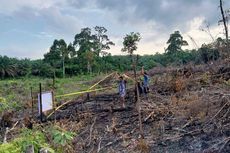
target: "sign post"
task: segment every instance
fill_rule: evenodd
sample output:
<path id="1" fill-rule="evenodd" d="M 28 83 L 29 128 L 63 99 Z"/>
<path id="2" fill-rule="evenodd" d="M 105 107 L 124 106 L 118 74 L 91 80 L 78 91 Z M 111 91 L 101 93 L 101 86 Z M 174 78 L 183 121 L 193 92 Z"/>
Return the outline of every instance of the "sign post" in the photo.
<path id="1" fill-rule="evenodd" d="M 40 108 L 39 106 L 40 112 L 39 111 L 40 114 L 40 121 L 42 122 L 43 121 L 42 108 L 42 93 L 41 82 L 39 85 L 40 90 L 39 99 L 40 100 L 39 103 Z"/>
<path id="2" fill-rule="evenodd" d="M 34 116 L 34 112 L 33 108 L 34 110 L 33 101 L 33 91 L 31 86 L 31 101 L 32 113 L 31 111 L 32 115 L 32 119 Z"/>
<path id="3" fill-rule="evenodd" d="M 39 99 L 38 97 L 38 110 L 40 117 L 41 122 L 43 122 L 44 112 L 54 109 L 55 105 L 54 104 L 54 96 L 53 91 L 41 92 L 41 89 L 40 92 L 38 95 Z"/>

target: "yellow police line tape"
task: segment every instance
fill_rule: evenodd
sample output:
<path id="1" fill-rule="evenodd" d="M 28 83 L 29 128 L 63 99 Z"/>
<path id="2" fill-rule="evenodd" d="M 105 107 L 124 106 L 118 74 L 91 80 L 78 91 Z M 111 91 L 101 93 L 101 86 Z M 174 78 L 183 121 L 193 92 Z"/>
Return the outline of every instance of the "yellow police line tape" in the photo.
<path id="1" fill-rule="evenodd" d="M 113 73 L 112 73 L 108 75 L 104 78 L 99 81 L 90 87 L 89 87 L 87 91 L 91 91 L 91 89 L 92 89 L 100 83 L 115 73 L 114 71 Z M 57 98 L 71 96 L 76 94 L 80 94 L 81 93 L 79 92 L 84 93 L 88 93 L 84 91 L 83 91 L 71 93 L 62 95 L 58 95 L 54 97 Z"/>
<path id="2" fill-rule="evenodd" d="M 125 74 L 123 74 L 123 76 L 133 81 L 136 81 L 134 79 Z"/>
<path id="3" fill-rule="evenodd" d="M 77 95 L 85 93 L 91 93 L 89 92 L 99 91 L 111 88 L 113 87 L 111 87 L 96 89 L 92 90 L 92 88 L 93 88 L 106 79 L 114 74 L 115 74 L 118 72 L 114 72 L 108 75 L 107 76 L 96 83 L 87 90 L 85 91 L 83 91 L 72 93 L 62 95 L 58 95 L 54 97 L 57 98 L 70 96 Z M 54 112 L 70 102 L 71 101 L 68 101 L 64 103 L 56 108 L 55 109 L 55 110 L 48 115 L 47 118 L 49 118 Z"/>
<path id="4" fill-rule="evenodd" d="M 106 79 L 116 73 L 117 72 L 114 72 L 108 75 L 104 78 L 98 82 L 94 84 L 94 85 L 89 88 L 90 89 L 92 89 L 93 88 Z"/>
<path id="5" fill-rule="evenodd" d="M 62 95 L 58 95 L 54 97 L 57 98 L 70 96 L 82 94 L 87 93 L 98 91 L 100 91 L 108 89 L 112 89 L 113 87 L 114 86 L 109 87 L 96 89 L 92 90 L 92 88 L 93 88 L 106 79 L 114 74 L 117 75 L 117 72 L 114 72 L 108 75 L 107 76 L 96 83 L 87 90 L 83 91 L 76 92 Z M 56 111 L 62 107 L 72 101 L 68 101 L 64 103 L 56 108 L 55 109 L 54 111 L 50 113 L 47 117 L 48 118 Z M 133 81 L 135 80 L 130 77 L 124 74 L 124 78 L 125 77 L 132 80 Z"/>
<path id="6" fill-rule="evenodd" d="M 63 97 L 77 95 L 85 93 L 95 92 L 96 91 L 100 91 L 108 89 L 112 89 L 114 87 L 107 87 L 105 88 L 101 88 L 92 90 L 88 90 L 72 93 L 58 96 L 59 97 Z M 50 113 L 47 117 L 48 119 L 53 113 L 54 115 L 55 110 L 56 111 L 65 105 L 71 102 L 72 101 L 68 101 L 64 103 L 56 108 L 55 109 L 54 111 Z M 55 97 L 57 98 L 57 96 Z"/>
<path id="7" fill-rule="evenodd" d="M 94 92 L 95 91 L 99 91 L 111 88 L 113 87 L 108 87 L 106 88 L 102 88 L 90 90 L 81 91 L 67 94 L 55 96 L 55 98 L 66 97 L 80 94 Z"/>

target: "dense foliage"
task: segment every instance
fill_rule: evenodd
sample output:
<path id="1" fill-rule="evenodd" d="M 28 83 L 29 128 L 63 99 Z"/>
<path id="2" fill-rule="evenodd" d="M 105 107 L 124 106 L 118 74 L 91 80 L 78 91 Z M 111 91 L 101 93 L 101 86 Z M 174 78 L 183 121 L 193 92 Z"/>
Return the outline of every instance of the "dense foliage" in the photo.
<path id="1" fill-rule="evenodd" d="M 130 58 L 130 53 L 129 43 L 132 38 L 138 41 L 140 40 L 140 33 L 130 33 L 123 42 L 127 47 L 121 51 L 128 51 L 129 54 L 125 56 L 113 56 L 106 51 L 110 49 L 110 45 L 115 45 L 109 38 L 106 33 L 108 29 L 96 26 L 93 30 L 89 28 L 83 28 L 80 33 L 76 34 L 72 43 L 67 44 L 64 39 L 56 40 L 56 38 L 50 48 L 50 51 L 44 55 L 44 59 L 35 60 L 11 58 L 6 56 L 0 56 L 0 75 L 1 79 L 13 77 L 29 76 L 52 77 L 54 76 L 59 77 L 71 76 L 84 74 L 101 73 L 105 73 L 111 71 L 128 71 L 132 69 L 132 62 Z M 179 31 L 176 31 L 171 34 L 167 43 L 168 47 L 163 54 L 156 53 L 155 55 L 134 56 L 138 62 L 137 67 L 145 66 L 146 70 L 157 66 L 180 65 L 186 64 L 192 62 L 196 64 L 204 63 L 208 63 L 209 61 L 216 60 L 220 57 L 221 52 L 223 48 L 220 42 L 221 38 L 219 38 L 211 44 L 203 45 L 198 50 L 183 50 L 182 46 L 189 44 L 184 40 Z"/>
<path id="2" fill-rule="evenodd" d="M 48 152 L 54 153 L 54 151 L 50 146 L 50 145 L 46 143 L 46 139 L 44 134 L 41 132 L 37 130 L 31 131 L 32 130 L 22 129 L 19 137 L 15 139 L 9 143 L 6 143 L 0 144 L 0 153 L 12 153 L 25 152 L 27 147 L 30 145 L 32 145 L 34 146 L 34 150 L 35 152 L 39 152 L 40 149 L 43 148 L 43 147 L 48 149 L 50 151 Z"/>

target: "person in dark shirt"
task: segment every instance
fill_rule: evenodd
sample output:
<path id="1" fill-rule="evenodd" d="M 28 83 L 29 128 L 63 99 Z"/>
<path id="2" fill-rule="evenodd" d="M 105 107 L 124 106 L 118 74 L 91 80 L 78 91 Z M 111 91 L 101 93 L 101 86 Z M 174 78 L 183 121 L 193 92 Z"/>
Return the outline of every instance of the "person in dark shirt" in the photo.
<path id="1" fill-rule="evenodd" d="M 144 67 L 142 67 L 143 83 L 143 86 L 144 92 L 146 95 L 149 91 L 149 79 L 150 81 L 149 76 L 145 70 L 144 72 Z"/>

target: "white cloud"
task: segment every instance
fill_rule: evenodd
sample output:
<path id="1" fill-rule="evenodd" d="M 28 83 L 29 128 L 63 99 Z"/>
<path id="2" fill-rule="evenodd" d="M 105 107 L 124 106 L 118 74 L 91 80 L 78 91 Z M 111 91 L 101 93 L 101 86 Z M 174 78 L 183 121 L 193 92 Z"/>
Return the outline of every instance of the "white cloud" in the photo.
<path id="1" fill-rule="evenodd" d="M 41 38 L 54 38 L 54 36 L 46 32 L 42 31 L 42 32 L 37 33 L 39 34 L 35 34 L 36 37 Z"/>
<path id="2" fill-rule="evenodd" d="M 21 9 L 22 8 L 32 8 L 37 10 L 51 7 L 57 5 L 64 5 L 65 1 L 61 0 L 1 0 L 0 11 L 0 13 L 4 14 L 8 14 L 8 15 L 12 13 Z"/>
<path id="3" fill-rule="evenodd" d="M 78 33 L 83 25 L 84 25 L 82 21 L 78 18 L 70 14 L 65 13 L 61 12 L 61 11 L 59 8 L 55 7 L 49 7 L 51 8 L 46 8 L 41 10 L 40 13 L 41 17 L 45 20 L 47 27 L 47 29 L 51 32 L 55 32 L 59 35 L 65 36 L 68 35 L 72 34 L 73 36 L 77 31 Z"/>
<path id="4" fill-rule="evenodd" d="M 210 34 L 206 32 L 201 30 L 201 27 L 205 28 L 207 30 L 205 23 L 205 18 L 203 17 L 196 17 L 191 21 L 187 23 L 188 28 L 189 27 L 187 32 L 185 33 L 184 34 L 184 38 L 188 41 L 189 45 L 187 48 L 191 49 L 196 48 L 196 44 L 199 46 L 197 47 L 201 47 L 202 44 L 207 43 L 205 44 L 213 42 L 212 37 L 215 39 L 217 39 L 219 37 L 223 37 L 222 28 L 223 30 L 222 26 L 214 25 L 210 26 L 209 28 Z M 195 41 L 195 43 L 192 41 L 190 37 Z M 211 33 L 211 37 L 210 35 Z"/>
<path id="5" fill-rule="evenodd" d="M 161 52 L 162 54 L 167 46 L 166 43 L 171 33 L 177 30 L 181 31 L 185 39 L 189 42 L 189 46 L 186 48 L 194 48 L 194 46 L 188 35 L 192 37 L 200 47 L 203 43 L 207 43 L 212 41 L 208 34 L 199 30 L 204 20 L 210 20 L 211 24 L 210 31 L 214 37 L 221 36 L 218 32 L 222 32 L 222 26 L 217 26 L 218 14 L 218 2 L 213 0 L 196 0 L 192 1 L 184 0 L 161 0 L 163 1 L 155 0 L 91 0 L 1 0 L 0 11 L 0 18 L 1 15 L 9 17 L 9 20 L 15 25 L 10 28 L 0 32 L 7 36 L 7 32 L 12 34 L 12 40 L 16 39 L 12 33 L 16 31 L 23 34 L 23 40 L 17 40 L 18 44 L 13 44 L 18 47 L 13 48 L 5 46 L 2 43 L 0 50 L 7 50 L 6 54 L 16 56 L 41 57 L 47 49 L 52 43 L 53 39 L 64 39 L 68 42 L 73 41 L 75 34 L 79 32 L 82 27 L 91 27 L 98 25 L 105 26 L 108 30 L 108 34 L 111 40 L 115 42 L 116 46 L 111 47 L 110 53 L 115 54 L 125 54 L 121 52 L 123 37 L 127 34 L 132 31 L 141 33 L 142 38 L 139 44 L 137 53 L 142 54 L 152 54 L 156 52 Z M 36 43 L 36 41 L 32 42 L 30 37 L 36 37 L 40 42 L 39 47 Z M 30 42 L 30 45 L 25 48 L 19 44 L 25 41 L 24 43 Z M 7 27 L 8 25 L 3 20 L 0 26 Z M 33 56 L 30 52 L 31 49 L 37 56 Z M 226 8 L 230 3 L 226 0 L 225 0 Z M 23 27 L 23 25 L 29 25 L 28 29 Z M 2 39 L 7 39 L 5 38 L 0 38 L 0 43 Z M 25 40 L 27 36 L 29 40 Z"/>

